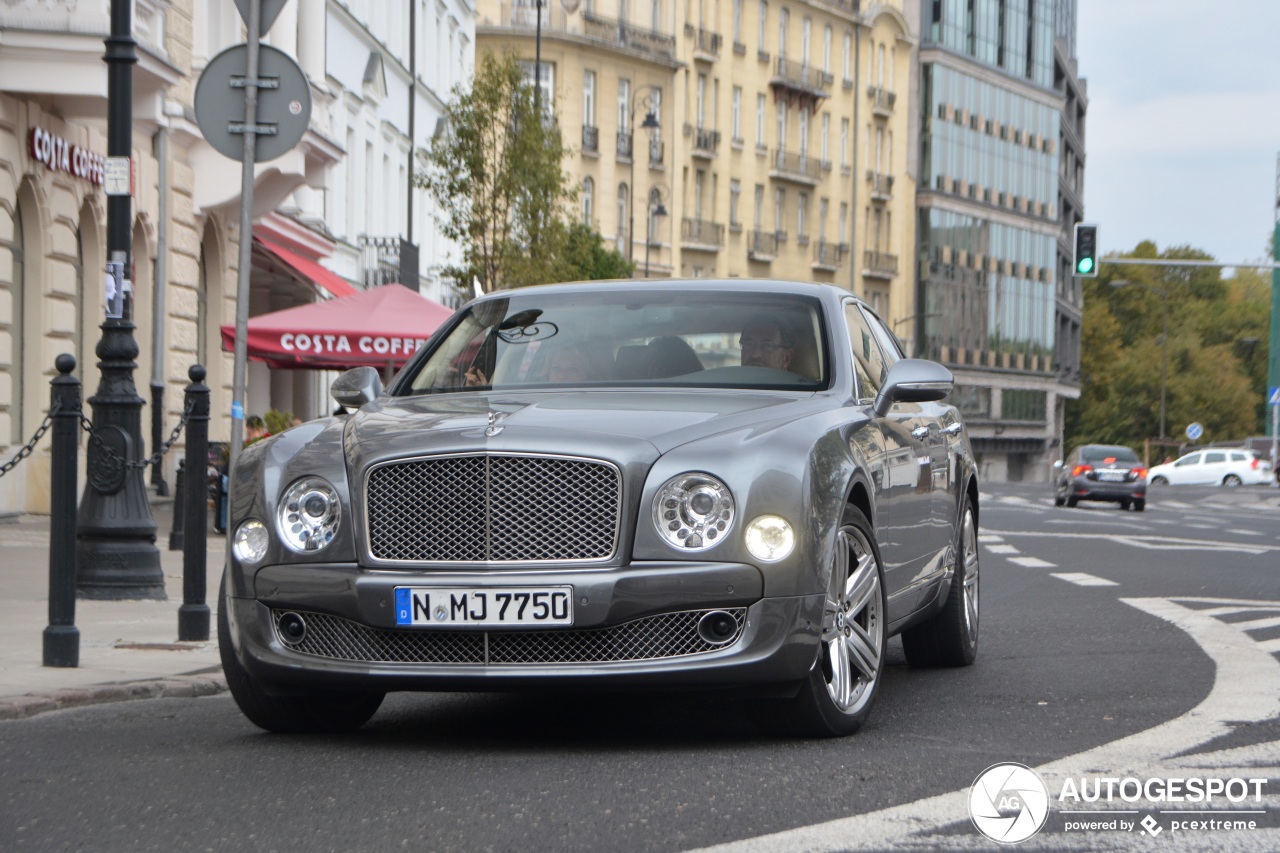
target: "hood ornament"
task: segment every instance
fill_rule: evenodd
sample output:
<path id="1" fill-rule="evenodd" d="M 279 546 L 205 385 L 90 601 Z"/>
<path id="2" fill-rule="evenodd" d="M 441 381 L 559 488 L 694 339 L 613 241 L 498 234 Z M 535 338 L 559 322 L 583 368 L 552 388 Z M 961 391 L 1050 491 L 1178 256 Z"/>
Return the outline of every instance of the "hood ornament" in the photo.
<path id="1" fill-rule="evenodd" d="M 498 423 L 500 420 L 506 418 L 506 413 L 488 412 L 488 425 L 485 431 L 486 437 L 492 437 L 497 435 L 503 431 L 504 427 Z"/>

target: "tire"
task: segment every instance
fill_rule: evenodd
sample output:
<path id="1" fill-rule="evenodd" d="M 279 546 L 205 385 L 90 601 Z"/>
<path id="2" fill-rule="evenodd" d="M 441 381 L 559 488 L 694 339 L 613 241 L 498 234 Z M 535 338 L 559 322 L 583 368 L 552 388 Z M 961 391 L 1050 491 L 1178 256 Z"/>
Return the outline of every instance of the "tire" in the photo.
<path id="1" fill-rule="evenodd" d="M 837 534 L 835 551 L 828 576 L 828 585 L 817 661 L 795 697 L 783 700 L 769 699 L 757 700 L 747 708 L 756 726 L 769 733 L 805 737 L 837 737 L 853 734 L 866 722 L 882 681 L 887 633 L 887 607 L 879 552 L 870 524 L 859 508 L 846 505 Z"/>
<path id="2" fill-rule="evenodd" d="M 1242 485 L 1242 480 L 1238 475 L 1232 474 L 1228 474 L 1223 478 L 1222 485 L 1224 486 L 1233 488 Z"/>
<path id="3" fill-rule="evenodd" d="M 902 636 L 906 658 L 912 667 L 954 667 L 971 665 L 976 658 L 979 635 L 979 555 L 976 524 L 967 496 L 961 508 L 961 521 L 957 532 L 955 549 L 956 561 L 949 593 L 942 612 L 926 622 L 905 631 Z"/>
<path id="4" fill-rule="evenodd" d="M 1073 496 L 1067 496 L 1065 503 L 1066 507 L 1071 508 L 1076 508 L 1078 504 L 1078 499 Z"/>
<path id="5" fill-rule="evenodd" d="M 1161 475 L 1158 475 L 1150 480 L 1150 484 L 1154 486 L 1166 486 L 1170 484 L 1167 478 Z"/>
<path id="6" fill-rule="evenodd" d="M 339 693 L 308 696 L 271 696 L 263 688 L 260 682 L 244 669 L 237 658 L 232 644 L 227 612 L 225 571 L 219 590 L 217 627 L 220 656 L 229 691 L 242 713 L 254 724 L 267 731 L 287 733 L 340 733 L 354 731 L 371 719 L 383 701 L 384 693 Z"/>
<path id="7" fill-rule="evenodd" d="M 1066 500 L 1064 496 L 1060 495 L 1055 492 L 1054 501 L 1054 507 L 1062 507 L 1066 504 Z"/>
<path id="8" fill-rule="evenodd" d="M 1134 510 L 1138 512 L 1143 512 L 1145 509 L 1145 499 L 1135 499 L 1133 505 Z"/>
<path id="9" fill-rule="evenodd" d="M 1131 505 L 1131 501 L 1126 499 L 1127 500 L 1121 500 L 1120 503 L 1121 509 L 1124 511 L 1128 511 Z"/>

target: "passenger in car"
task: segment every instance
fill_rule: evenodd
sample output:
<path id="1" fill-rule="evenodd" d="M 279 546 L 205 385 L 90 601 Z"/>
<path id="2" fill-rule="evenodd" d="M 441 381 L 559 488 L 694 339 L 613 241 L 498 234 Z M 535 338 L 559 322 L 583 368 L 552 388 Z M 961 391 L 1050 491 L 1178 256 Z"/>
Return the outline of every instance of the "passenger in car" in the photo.
<path id="1" fill-rule="evenodd" d="M 758 315 L 748 319 L 743 328 L 740 339 L 742 365 L 766 367 L 781 370 L 787 370 L 793 357 L 794 338 L 779 320 L 763 315 Z"/>

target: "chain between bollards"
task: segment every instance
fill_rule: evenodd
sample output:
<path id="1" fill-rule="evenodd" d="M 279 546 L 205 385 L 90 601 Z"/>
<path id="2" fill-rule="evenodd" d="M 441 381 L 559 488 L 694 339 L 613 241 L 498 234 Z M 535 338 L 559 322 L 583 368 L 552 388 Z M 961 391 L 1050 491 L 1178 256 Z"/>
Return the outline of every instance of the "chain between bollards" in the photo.
<path id="1" fill-rule="evenodd" d="M 178 640 L 183 641 L 207 641 L 210 637 L 210 609 L 206 602 L 207 524 L 208 516 L 206 490 L 198 487 L 201 481 L 196 478 L 198 472 L 206 472 L 208 464 L 208 426 L 210 418 L 210 389 L 204 383 L 206 369 L 197 363 L 190 367 L 188 373 L 191 383 L 185 390 L 186 454 L 186 481 L 181 505 L 175 505 L 175 515 L 180 512 L 184 514 L 183 535 L 183 601 L 178 614 Z"/>
<path id="2" fill-rule="evenodd" d="M 81 382 L 72 374 L 77 362 L 71 354 L 60 354 L 55 362 L 59 375 L 52 380 L 50 418 L 52 422 L 50 547 L 49 554 L 49 624 L 43 632 L 43 666 L 78 667 L 80 635 L 75 625 L 78 432 L 81 414 Z"/>

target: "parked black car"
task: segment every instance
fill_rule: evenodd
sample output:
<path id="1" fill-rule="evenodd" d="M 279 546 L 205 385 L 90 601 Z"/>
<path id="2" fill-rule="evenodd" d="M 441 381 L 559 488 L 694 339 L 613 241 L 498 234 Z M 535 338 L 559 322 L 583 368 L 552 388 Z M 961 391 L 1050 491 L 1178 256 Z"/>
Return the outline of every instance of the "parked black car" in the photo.
<path id="1" fill-rule="evenodd" d="M 1075 449 L 1066 460 L 1054 464 L 1055 506 L 1076 507 L 1079 501 L 1106 501 L 1119 503 L 1123 509 L 1145 510 L 1147 470 L 1135 452 L 1125 446 L 1102 445 L 1084 445 Z"/>

